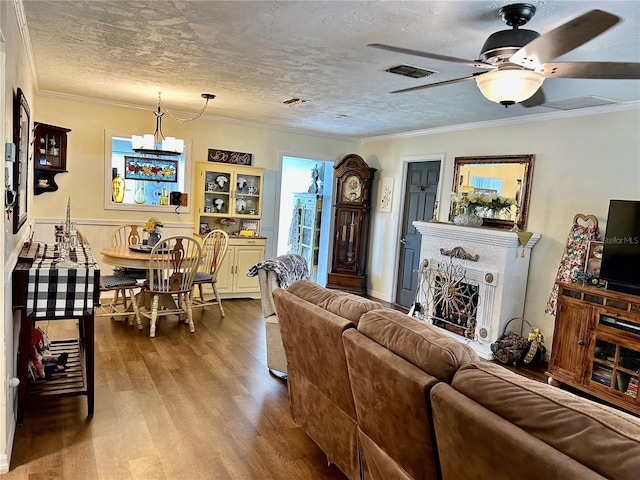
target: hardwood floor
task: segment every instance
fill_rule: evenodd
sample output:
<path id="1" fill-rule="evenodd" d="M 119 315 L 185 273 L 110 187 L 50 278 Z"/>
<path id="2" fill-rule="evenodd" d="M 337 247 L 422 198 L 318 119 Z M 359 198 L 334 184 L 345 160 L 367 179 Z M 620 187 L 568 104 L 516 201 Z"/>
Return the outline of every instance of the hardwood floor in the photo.
<path id="1" fill-rule="evenodd" d="M 217 306 L 195 310 L 196 333 L 190 335 L 187 324 L 179 324 L 171 317 L 161 319 L 156 338 L 148 338 L 148 327 L 140 332 L 125 323 L 102 318 L 96 321 L 96 400 L 94 418 L 86 417 L 86 397 L 75 397 L 28 404 L 24 423 L 16 429 L 10 472 L 0 479 L 58 480 L 183 479 L 262 479 L 346 479 L 335 466 L 328 466 L 324 454 L 291 419 L 286 383 L 270 375 L 266 367 L 264 329 L 258 300 L 224 300 L 226 317 L 220 320 Z M 72 320 L 40 323 L 52 339 L 74 337 L 78 329 Z"/>

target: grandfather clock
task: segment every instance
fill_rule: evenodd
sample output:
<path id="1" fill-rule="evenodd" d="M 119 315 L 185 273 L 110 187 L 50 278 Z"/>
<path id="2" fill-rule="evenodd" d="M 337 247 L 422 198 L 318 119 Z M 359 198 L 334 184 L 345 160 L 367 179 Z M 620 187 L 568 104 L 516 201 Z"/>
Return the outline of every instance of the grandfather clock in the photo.
<path id="1" fill-rule="evenodd" d="M 334 240 L 331 273 L 328 273 L 327 288 L 337 289 L 365 296 L 367 292 L 366 281 L 366 267 L 369 231 L 371 199 L 371 190 L 374 173 L 377 169 L 368 167 L 362 158 L 355 154 L 349 154 L 342 158 L 334 167 L 335 190 L 336 194 Z"/>

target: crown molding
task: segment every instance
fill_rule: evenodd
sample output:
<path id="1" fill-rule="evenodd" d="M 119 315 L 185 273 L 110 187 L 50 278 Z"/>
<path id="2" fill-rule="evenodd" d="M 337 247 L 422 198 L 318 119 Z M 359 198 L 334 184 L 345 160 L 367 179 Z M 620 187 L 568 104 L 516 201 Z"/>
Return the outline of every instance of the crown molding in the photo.
<path id="1" fill-rule="evenodd" d="M 23 42 L 23 46 L 27 60 L 28 66 L 31 74 L 34 91 L 38 92 L 39 88 L 39 79 L 37 71 L 36 64 L 29 32 L 26 20 L 26 16 L 24 11 L 23 0 L 13 0 L 14 7 L 17 19 L 18 27 Z"/>
<path id="2" fill-rule="evenodd" d="M 441 127 L 384 135 L 366 137 L 362 139 L 362 143 L 367 143 L 385 140 L 408 138 L 454 132 L 485 128 L 508 126 L 552 120 L 601 114 L 636 109 L 640 109 L 640 101 L 632 101 L 611 105 L 607 105 L 581 108 L 569 111 L 552 112 L 484 122 L 478 122 Z"/>
<path id="3" fill-rule="evenodd" d="M 205 119 L 214 122 L 260 129 L 276 130 L 288 133 L 305 135 L 331 139 L 337 139 L 362 143 L 362 138 L 349 136 L 344 136 L 320 132 L 297 128 L 259 123 L 232 119 L 204 114 L 199 119 Z M 104 106 L 124 108 L 149 111 L 151 106 L 147 105 L 131 104 L 123 102 L 116 102 L 81 96 L 43 90 L 38 90 L 37 94 L 44 97 L 57 98 L 85 103 L 90 103 Z M 175 110 L 171 112 L 177 115 L 193 115 L 193 112 L 186 112 Z"/>

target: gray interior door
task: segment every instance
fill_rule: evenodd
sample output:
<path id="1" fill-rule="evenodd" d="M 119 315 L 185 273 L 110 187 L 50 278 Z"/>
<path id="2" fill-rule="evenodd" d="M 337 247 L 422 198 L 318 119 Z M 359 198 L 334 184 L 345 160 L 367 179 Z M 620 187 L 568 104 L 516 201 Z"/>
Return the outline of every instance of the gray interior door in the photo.
<path id="1" fill-rule="evenodd" d="M 418 278 L 417 270 L 419 269 L 421 236 L 412 224 L 413 220 L 427 221 L 433 218 L 433 209 L 436 196 L 440 170 L 440 162 L 432 161 L 428 162 L 408 163 L 404 203 L 404 210 L 400 243 L 400 262 L 398 272 L 398 278 L 396 294 L 396 303 L 408 308 L 413 304 L 416 294 Z"/>

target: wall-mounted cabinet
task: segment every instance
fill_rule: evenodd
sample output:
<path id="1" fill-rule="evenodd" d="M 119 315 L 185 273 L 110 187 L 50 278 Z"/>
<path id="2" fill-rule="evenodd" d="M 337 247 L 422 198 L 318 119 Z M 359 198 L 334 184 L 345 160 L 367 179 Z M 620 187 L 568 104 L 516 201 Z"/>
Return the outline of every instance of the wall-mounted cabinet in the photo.
<path id="1" fill-rule="evenodd" d="M 67 172 L 67 135 L 71 130 L 69 129 L 36 122 L 34 130 L 34 194 L 39 195 L 45 192 L 55 191 L 59 188 L 55 182 L 55 175 Z"/>

